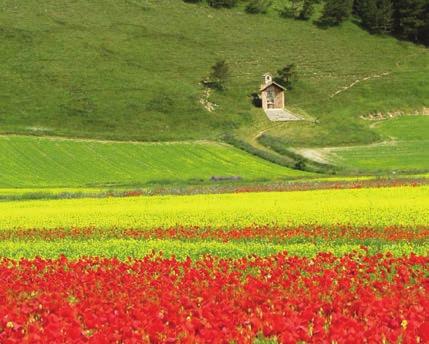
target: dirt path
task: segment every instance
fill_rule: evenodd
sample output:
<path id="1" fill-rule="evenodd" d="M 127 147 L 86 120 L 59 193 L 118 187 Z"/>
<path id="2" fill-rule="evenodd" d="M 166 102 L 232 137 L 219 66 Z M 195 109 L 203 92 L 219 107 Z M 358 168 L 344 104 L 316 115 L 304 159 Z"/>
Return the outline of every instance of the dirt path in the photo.
<path id="1" fill-rule="evenodd" d="M 254 137 L 255 141 L 256 140 L 260 137 L 265 133 L 270 130 L 278 126 L 279 126 L 280 123 L 276 123 L 278 124 L 275 124 L 264 129 L 258 132 Z"/>
<path id="2" fill-rule="evenodd" d="M 386 73 L 372 75 L 364 78 L 355 80 L 354 82 L 349 85 L 342 88 L 337 91 L 330 96 L 330 98 L 332 98 L 348 90 L 353 87 L 362 82 L 367 81 L 374 79 L 381 78 L 385 76 L 387 76 L 391 74 L 390 72 L 384 72 Z"/>

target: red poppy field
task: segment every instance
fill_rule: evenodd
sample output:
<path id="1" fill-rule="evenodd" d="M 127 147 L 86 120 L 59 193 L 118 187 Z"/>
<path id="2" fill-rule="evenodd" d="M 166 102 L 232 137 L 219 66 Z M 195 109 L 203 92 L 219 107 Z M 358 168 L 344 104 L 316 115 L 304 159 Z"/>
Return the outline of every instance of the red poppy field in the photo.
<path id="1" fill-rule="evenodd" d="M 124 261 L 113 259 L 89 258 L 71 261 L 64 257 L 53 260 L 1 260 L 0 275 L 3 283 L 0 288 L 1 343 L 42 342 L 83 342 L 98 343 L 113 342 L 136 343 L 186 342 L 251 343 L 257 337 L 274 338 L 283 343 L 385 342 L 390 343 L 424 343 L 429 341 L 429 258 L 414 256 L 396 258 L 390 255 L 366 255 L 364 251 L 337 257 L 331 254 L 320 253 L 314 258 L 297 258 L 283 253 L 264 258 L 255 256 L 239 259 L 218 259 L 210 255 L 195 261 L 188 259 L 183 261 L 154 255 L 139 259 Z"/>

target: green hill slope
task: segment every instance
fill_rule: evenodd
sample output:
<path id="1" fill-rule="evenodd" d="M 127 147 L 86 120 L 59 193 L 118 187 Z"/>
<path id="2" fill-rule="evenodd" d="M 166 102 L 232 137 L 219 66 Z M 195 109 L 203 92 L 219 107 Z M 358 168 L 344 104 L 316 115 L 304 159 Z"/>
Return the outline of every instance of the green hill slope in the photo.
<path id="1" fill-rule="evenodd" d="M 298 152 L 305 156 L 312 155 L 323 158 L 333 164 L 358 171 L 371 174 L 378 173 L 384 174 L 388 172 L 401 173 L 421 173 L 429 171 L 429 116 L 405 116 L 397 118 L 373 123 L 374 130 L 383 138 L 383 142 L 377 143 L 372 145 L 341 147 L 298 149 Z"/>
<path id="2" fill-rule="evenodd" d="M 375 130 L 381 134 L 385 140 L 382 144 L 365 147 L 352 147 L 340 149 L 335 152 L 335 156 L 339 159 L 339 163 L 371 172 L 395 170 L 397 172 L 403 171 L 408 172 L 429 172 L 429 116 L 413 117 L 405 117 L 397 118 L 393 120 L 376 123 Z"/>
<path id="3" fill-rule="evenodd" d="M 204 5 L 187 4 L 178 0 L 81 0 L 62 2 L 56 0 L 28 1 L 3 0 L 0 6 L 0 132 L 115 139 L 158 140 L 212 139 L 221 137 L 224 133 L 238 130 L 237 134 L 247 138 L 271 125 L 260 110 L 252 107 L 249 95 L 258 88 L 261 74 L 268 71 L 274 72 L 288 63 L 296 63 L 301 80 L 287 97 L 288 106 L 295 111 L 309 114 L 320 121 L 316 124 L 299 123 L 293 125 L 281 124 L 276 127 L 278 134 L 297 144 L 330 145 L 373 142 L 380 138 L 359 116 L 376 111 L 419 109 L 429 105 L 427 75 L 429 71 L 429 57 L 427 49 L 386 37 L 371 36 L 350 21 L 341 27 L 325 30 L 319 29 L 313 23 L 280 18 L 275 8 L 267 15 L 247 15 L 241 7 L 230 10 L 216 10 Z M 208 100 L 218 105 L 213 113 L 206 111 L 200 102 L 204 92 L 198 82 L 209 73 L 211 65 L 218 59 L 227 59 L 232 74 L 225 93 L 213 93 Z M 337 92 L 351 85 L 352 87 L 332 97 Z"/>
<path id="4" fill-rule="evenodd" d="M 0 187 L 27 187 L 25 188 L 100 186 L 142 186 L 146 184 L 163 183 L 163 184 L 208 181 L 213 176 L 239 176 L 244 180 L 288 179 L 301 176 L 310 176 L 310 174 L 279 166 L 245 153 L 228 145 L 206 142 L 156 143 L 133 143 L 65 140 L 61 139 L 10 136 L 0 138 Z"/>

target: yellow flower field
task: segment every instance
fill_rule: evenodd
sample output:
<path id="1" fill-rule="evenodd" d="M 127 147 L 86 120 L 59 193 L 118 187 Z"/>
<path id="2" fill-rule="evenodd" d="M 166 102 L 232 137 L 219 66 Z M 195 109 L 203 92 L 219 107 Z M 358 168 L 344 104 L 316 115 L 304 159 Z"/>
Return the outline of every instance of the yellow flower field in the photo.
<path id="1" fill-rule="evenodd" d="M 286 225 L 319 224 L 327 225 L 344 224 L 380 226 L 396 225 L 411 226 L 429 224 L 429 186 L 413 187 L 403 187 L 343 190 L 321 190 L 301 192 L 274 192 L 173 196 L 146 196 L 123 198 L 17 201 L 0 202 L 0 229 L 25 228 L 44 228 L 93 226 L 106 228 L 115 227 L 133 227 L 144 228 L 199 225 L 201 227 L 237 227 L 255 224 Z"/>

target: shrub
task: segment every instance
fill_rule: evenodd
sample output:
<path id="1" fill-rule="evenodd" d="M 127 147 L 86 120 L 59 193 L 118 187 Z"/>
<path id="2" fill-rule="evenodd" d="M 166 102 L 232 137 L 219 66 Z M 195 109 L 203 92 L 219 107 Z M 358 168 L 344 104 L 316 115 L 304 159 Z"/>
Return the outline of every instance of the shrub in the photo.
<path id="1" fill-rule="evenodd" d="M 237 0 L 208 0 L 208 3 L 211 7 L 216 8 L 231 8 L 236 6 L 237 4 Z"/>
<path id="2" fill-rule="evenodd" d="M 314 11 L 314 4 L 313 0 L 304 0 L 302 8 L 297 19 L 306 20 L 310 19 Z"/>
<path id="3" fill-rule="evenodd" d="M 285 6 L 281 11 L 281 16 L 287 18 L 291 18 L 305 20 L 311 19 L 310 18 L 313 13 L 314 9 L 314 4 L 318 2 L 318 0 L 291 0 L 290 4 Z"/>
<path id="4" fill-rule="evenodd" d="M 252 14 L 262 13 L 266 13 L 268 9 L 272 4 L 273 3 L 269 0 L 251 0 L 246 7 L 246 12 Z"/>
<path id="5" fill-rule="evenodd" d="M 299 10 L 301 2 L 301 0 L 291 0 L 290 3 L 283 8 L 280 13 L 282 17 L 289 18 L 297 18 L 299 15 Z"/>
<path id="6" fill-rule="evenodd" d="M 298 170 L 304 170 L 306 169 L 306 165 L 304 160 L 301 158 L 295 163 L 294 168 Z"/>
<path id="7" fill-rule="evenodd" d="M 229 77 L 229 67 L 226 61 L 224 60 L 219 60 L 213 65 L 211 69 L 212 69 L 210 74 L 208 80 L 203 81 L 203 82 L 206 86 L 220 90 L 224 90 L 225 86 L 225 84 L 227 81 Z"/>

